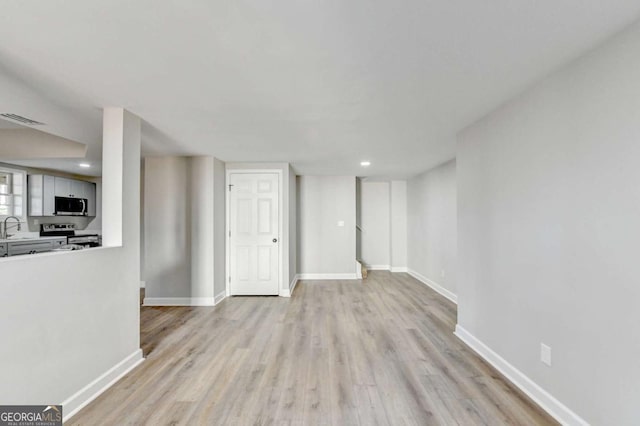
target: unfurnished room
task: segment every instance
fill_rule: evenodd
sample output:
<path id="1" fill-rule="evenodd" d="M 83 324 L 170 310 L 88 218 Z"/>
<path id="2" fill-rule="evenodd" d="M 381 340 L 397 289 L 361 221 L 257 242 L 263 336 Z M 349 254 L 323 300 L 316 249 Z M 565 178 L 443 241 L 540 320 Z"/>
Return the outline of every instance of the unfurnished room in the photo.
<path id="1" fill-rule="evenodd" d="M 408 1 L 154 1 L 4 0 L 0 11 L 0 426 L 113 425 L 553 425 L 634 426 L 640 424 L 640 283 L 637 272 L 640 241 L 640 0 Z"/>

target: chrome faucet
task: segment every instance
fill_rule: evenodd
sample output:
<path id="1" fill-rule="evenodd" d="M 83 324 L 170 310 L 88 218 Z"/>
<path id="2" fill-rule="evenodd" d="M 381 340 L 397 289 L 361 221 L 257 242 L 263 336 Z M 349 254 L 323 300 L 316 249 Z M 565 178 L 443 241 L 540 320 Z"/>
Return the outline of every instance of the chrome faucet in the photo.
<path id="1" fill-rule="evenodd" d="M 14 216 L 9 216 L 4 220 L 3 225 L 0 230 L 0 239 L 6 239 L 9 237 L 8 232 L 8 226 L 7 221 L 10 219 L 15 219 L 17 223 L 11 227 L 15 227 L 17 231 L 21 231 L 21 224 L 20 219 Z"/>

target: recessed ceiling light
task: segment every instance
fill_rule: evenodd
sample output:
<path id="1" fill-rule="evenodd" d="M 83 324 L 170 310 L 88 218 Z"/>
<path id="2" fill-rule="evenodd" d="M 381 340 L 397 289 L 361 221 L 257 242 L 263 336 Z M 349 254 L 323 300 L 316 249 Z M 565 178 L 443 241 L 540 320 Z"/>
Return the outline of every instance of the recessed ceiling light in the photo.
<path id="1" fill-rule="evenodd" d="M 364 167 L 370 166 L 371 163 L 368 161 L 363 161 L 359 164 Z"/>
<path id="2" fill-rule="evenodd" d="M 91 166 L 91 164 L 87 163 L 80 163 L 79 166 L 83 168 L 90 168 Z"/>

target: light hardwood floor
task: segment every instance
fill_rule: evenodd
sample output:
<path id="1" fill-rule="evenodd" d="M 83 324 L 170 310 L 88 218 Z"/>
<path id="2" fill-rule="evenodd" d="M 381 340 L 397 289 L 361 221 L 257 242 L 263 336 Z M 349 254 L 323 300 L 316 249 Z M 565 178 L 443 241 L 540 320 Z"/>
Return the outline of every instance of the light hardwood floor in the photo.
<path id="1" fill-rule="evenodd" d="M 264 424 L 403 425 L 534 425 L 557 423 L 452 335 L 456 320 L 456 306 L 408 275 L 376 271 L 363 281 L 301 281 L 290 299 L 274 297 L 232 297 L 213 308 L 143 307 L 141 315 L 141 341 L 147 360 L 70 420 L 69 424 L 87 425 L 110 424 L 260 425 Z"/>

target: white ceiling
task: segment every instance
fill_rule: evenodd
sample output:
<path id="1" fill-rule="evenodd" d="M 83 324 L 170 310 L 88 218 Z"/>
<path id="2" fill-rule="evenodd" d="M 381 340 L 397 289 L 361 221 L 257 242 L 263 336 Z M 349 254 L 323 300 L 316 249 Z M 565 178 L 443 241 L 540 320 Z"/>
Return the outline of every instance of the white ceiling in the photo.
<path id="1" fill-rule="evenodd" d="M 65 0 L 3 2 L 0 20 L 0 63 L 5 71 L 63 107 L 83 115 L 95 129 L 95 140 L 80 141 L 94 145 L 99 142 L 100 107 L 123 106 L 144 119 L 143 136 L 145 151 L 150 154 L 214 155 L 226 161 L 289 161 L 300 174 L 340 174 L 401 177 L 415 174 L 454 157 L 456 132 L 558 67 L 581 54 L 634 21 L 640 15 L 640 1 L 616 0 L 513 0 L 473 1 L 429 0 L 398 2 L 367 0 L 327 1 L 112 0 L 108 1 Z M 100 149 L 90 149 L 90 161 L 99 161 Z M 365 158 L 373 163 L 365 170 L 358 165 Z"/>

